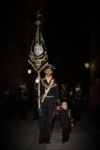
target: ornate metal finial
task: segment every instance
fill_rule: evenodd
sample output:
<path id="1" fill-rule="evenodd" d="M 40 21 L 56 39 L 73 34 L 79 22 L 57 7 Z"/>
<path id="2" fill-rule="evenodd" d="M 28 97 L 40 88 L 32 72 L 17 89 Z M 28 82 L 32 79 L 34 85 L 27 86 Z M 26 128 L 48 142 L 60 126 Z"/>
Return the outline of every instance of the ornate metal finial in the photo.
<path id="1" fill-rule="evenodd" d="M 40 23 L 41 25 L 41 20 L 40 22 L 39 17 L 41 17 L 40 13 L 37 9 L 37 13 L 35 13 L 37 20 L 36 22 L 35 22 L 38 27 L 39 27 Z"/>

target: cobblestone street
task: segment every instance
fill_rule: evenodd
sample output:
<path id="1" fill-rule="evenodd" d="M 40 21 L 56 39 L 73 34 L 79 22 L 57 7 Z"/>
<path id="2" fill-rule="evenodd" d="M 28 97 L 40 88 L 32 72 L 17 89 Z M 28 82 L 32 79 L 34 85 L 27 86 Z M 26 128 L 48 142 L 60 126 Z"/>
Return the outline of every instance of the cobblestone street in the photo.
<path id="1" fill-rule="evenodd" d="M 39 149 L 46 150 L 89 150 L 100 150 L 100 134 L 96 134 L 94 128 L 93 119 L 93 115 L 87 111 L 83 111 L 81 116 L 81 120 L 79 120 L 77 121 L 75 126 L 72 129 L 69 140 L 67 143 L 62 143 L 60 138 L 61 136 L 61 134 L 59 126 L 59 121 L 58 117 L 56 117 L 52 133 L 50 144 L 46 144 L 40 145 L 38 143 L 38 121 L 33 121 L 33 111 L 34 110 L 30 109 L 26 120 L 21 120 L 19 116 L 20 115 L 16 115 L 8 120 L 9 121 L 4 120 L 0 120 L 1 121 L 0 126 L 0 150 L 41 150 Z"/>

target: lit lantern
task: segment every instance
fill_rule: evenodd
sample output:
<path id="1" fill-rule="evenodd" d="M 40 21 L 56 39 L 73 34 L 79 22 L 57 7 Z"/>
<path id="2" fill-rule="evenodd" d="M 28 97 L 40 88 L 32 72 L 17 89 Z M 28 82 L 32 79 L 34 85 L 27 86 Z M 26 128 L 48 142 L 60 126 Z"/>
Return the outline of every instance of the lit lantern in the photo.
<path id="1" fill-rule="evenodd" d="M 89 63 L 85 63 L 85 68 L 89 68 L 90 67 Z"/>
<path id="2" fill-rule="evenodd" d="M 30 70 L 32 69 L 28 69 L 28 74 L 31 74 L 32 71 Z"/>

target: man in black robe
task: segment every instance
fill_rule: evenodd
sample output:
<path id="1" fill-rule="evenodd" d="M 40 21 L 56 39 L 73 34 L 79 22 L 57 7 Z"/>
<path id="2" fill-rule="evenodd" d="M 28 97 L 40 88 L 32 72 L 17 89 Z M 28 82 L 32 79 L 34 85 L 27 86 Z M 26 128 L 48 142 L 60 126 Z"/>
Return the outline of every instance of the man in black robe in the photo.
<path id="1" fill-rule="evenodd" d="M 53 78 L 52 73 L 53 75 L 53 70 L 55 69 L 53 65 L 49 64 L 45 67 L 44 71 L 45 75 L 45 78 L 41 79 L 41 78 L 39 75 L 35 81 L 35 88 L 38 88 L 38 84 L 40 81 L 40 90 L 41 102 L 40 102 L 41 104 L 39 118 L 39 144 L 43 144 L 44 142 L 46 143 L 50 143 L 51 132 L 53 120 L 54 114 L 55 116 L 55 112 L 56 108 L 58 111 L 60 108 L 60 95 L 59 91 L 58 82 Z"/>

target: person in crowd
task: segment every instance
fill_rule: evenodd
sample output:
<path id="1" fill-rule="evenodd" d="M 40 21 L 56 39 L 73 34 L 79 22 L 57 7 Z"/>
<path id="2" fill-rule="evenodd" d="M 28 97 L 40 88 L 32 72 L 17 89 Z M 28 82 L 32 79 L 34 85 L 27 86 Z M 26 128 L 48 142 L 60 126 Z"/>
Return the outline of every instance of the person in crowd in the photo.
<path id="1" fill-rule="evenodd" d="M 11 101 L 11 116 L 13 117 L 15 113 L 16 105 L 15 101 L 16 97 L 16 93 L 15 88 L 11 87 L 11 93 L 10 91 Z"/>
<path id="2" fill-rule="evenodd" d="M 71 129 L 72 126 L 73 128 L 74 124 L 74 119 L 72 113 L 70 109 L 68 109 L 68 102 L 67 104 L 66 100 L 62 100 L 61 103 L 61 108 L 62 109 L 58 110 L 58 113 L 60 121 L 61 133 L 61 137 L 62 143 L 64 143 L 69 140 L 69 136 Z"/>
<path id="3" fill-rule="evenodd" d="M 0 92 L 0 119 L 3 119 L 3 95 L 1 89 Z"/>
<path id="4" fill-rule="evenodd" d="M 85 87 L 83 91 L 84 91 L 83 94 L 83 100 L 82 109 L 85 110 L 89 110 L 90 112 L 89 107 L 89 91 L 88 93 L 89 89 L 89 85 L 88 87 Z"/>
<path id="5" fill-rule="evenodd" d="M 4 89 L 4 94 L 3 98 L 4 102 L 4 109 L 3 107 L 4 112 L 3 110 L 3 115 L 4 119 L 9 120 L 9 119 L 11 116 L 11 89 L 12 88 L 8 87 Z"/>
<path id="6" fill-rule="evenodd" d="M 50 143 L 51 133 L 53 121 L 53 117 L 54 119 L 56 109 L 60 109 L 60 94 L 59 90 L 58 81 L 54 79 L 52 73 L 53 75 L 53 71 L 55 68 L 53 65 L 49 64 L 45 67 L 44 71 L 45 75 L 45 78 L 41 78 L 40 76 L 36 76 L 38 77 L 36 78 L 34 87 L 37 89 L 38 87 L 38 83 L 40 83 L 40 90 L 41 102 L 39 114 L 39 144 L 48 143 L 46 144 Z"/>
<path id="7" fill-rule="evenodd" d="M 77 82 L 79 83 L 76 83 L 75 88 L 75 96 L 74 100 L 75 104 L 75 121 L 78 120 L 82 119 L 81 118 L 82 104 L 83 95 L 83 91 L 82 88 L 81 83 Z"/>
<path id="8" fill-rule="evenodd" d="M 34 103 L 33 107 L 34 111 L 34 115 L 33 122 L 35 120 L 39 120 L 39 116 L 38 105 L 38 90 L 36 89 L 34 89 Z"/>
<path id="9" fill-rule="evenodd" d="M 94 115 L 94 122 L 96 130 L 96 133 L 100 133 L 100 76 L 99 75 L 95 75 L 94 78 L 93 82 L 90 86 L 89 91 L 89 95 L 91 103 L 92 108 Z"/>
<path id="10" fill-rule="evenodd" d="M 29 93 L 28 88 L 26 82 L 22 85 L 21 84 L 21 89 L 22 89 L 21 91 L 22 95 L 21 93 L 20 106 L 20 119 L 26 120 L 28 114 L 29 104 Z"/>
<path id="11" fill-rule="evenodd" d="M 74 86 L 72 85 L 70 85 L 68 95 L 68 108 L 71 109 L 71 110 L 73 114 L 73 118 L 75 115 L 75 104 L 74 100 L 75 94 Z"/>
<path id="12" fill-rule="evenodd" d="M 68 87 L 66 83 L 62 83 L 61 86 L 61 100 L 65 99 L 68 100 Z"/>
<path id="13" fill-rule="evenodd" d="M 21 92 L 21 88 L 18 88 L 16 91 L 15 106 L 15 111 L 18 115 L 20 112 L 20 101 L 22 93 Z"/>

